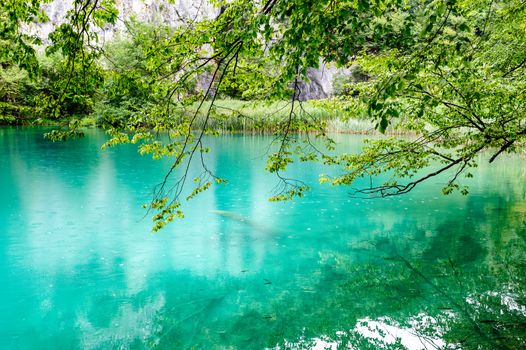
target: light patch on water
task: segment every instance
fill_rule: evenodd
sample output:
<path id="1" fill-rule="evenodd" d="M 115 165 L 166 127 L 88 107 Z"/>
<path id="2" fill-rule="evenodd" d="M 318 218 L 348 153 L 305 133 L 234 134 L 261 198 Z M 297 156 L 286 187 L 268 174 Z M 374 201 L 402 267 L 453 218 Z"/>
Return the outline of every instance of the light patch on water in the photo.
<path id="1" fill-rule="evenodd" d="M 382 317 L 375 320 L 368 318 L 358 320 L 354 328 L 349 332 L 340 331 L 335 333 L 339 339 L 346 338 L 351 333 L 367 339 L 372 340 L 374 344 L 380 348 L 399 342 L 404 347 L 409 350 L 415 350 L 446 349 L 451 347 L 445 341 L 438 337 L 431 337 L 419 333 L 417 328 L 423 324 L 430 325 L 437 325 L 437 320 L 430 316 L 424 314 L 420 314 L 409 322 L 411 328 L 401 327 L 399 323 L 387 317 Z M 298 342 L 285 341 L 285 349 L 336 350 L 344 344 L 341 340 L 333 340 L 327 336 L 322 336 L 309 339 L 300 338 Z M 358 350 L 349 344 L 345 347 L 351 350 Z M 282 350 L 278 345 L 274 350 Z M 436 333 L 441 334 L 438 328 Z"/>
<path id="2" fill-rule="evenodd" d="M 419 334 L 416 326 L 424 324 L 436 324 L 436 320 L 432 317 L 420 313 L 417 318 L 409 322 L 413 326 L 410 328 L 403 328 L 396 322 L 388 318 L 380 318 L 377 320 L 373 320 L 366 318 L 358 321 L 354 329 L 358 333 L 365 338 L 378 340 L 386 344 L 393 344 L 398 341 L 406 348 L 410 350 L 441 349 L 446 349 L 446 344 L 441 338 L 430 337 Z"/>
<path id="3" fill-rule="evenodd" d="M 519 304 L 517 300 L 516 301 L 517 296 L 508 294 L 509 295 L 501 295 L 501 302 L 502 304 L 507 306 L 510 311 L 517 311 L 523 315 L 524 316 L 526 316 L 526 305 L 523 305 Z"/>
<path id="4" fill-rule="evenodd" d="M 297 350 L 301 349 L 318 350 L 337 350 L 339 343 L 336 341 L 332 341 L 325 337 L 308 339 L 308 340 L 302 337 L 298 342 L 285 341 L 285 349 Z M 278 345 L 274 348 L 270 349 L 267 348 L 266 350 L 283 350 Z"/>
<path id="5" fill-rule="evenodd" d="M 520 297 L 512 293 L 506 293 L 491 291 L 487 291 L 485 295 L 499 298 L 502 305 L 506 307 L 510 311 L 514 311 L 519 313 L 523 316 L 526 316 L 526 305 L 521 304 L 516 300 Z M 468 297 L 466 300 L 467 303 L 480 307 L 484 307 L 481 303 L 473 297 Z"/>

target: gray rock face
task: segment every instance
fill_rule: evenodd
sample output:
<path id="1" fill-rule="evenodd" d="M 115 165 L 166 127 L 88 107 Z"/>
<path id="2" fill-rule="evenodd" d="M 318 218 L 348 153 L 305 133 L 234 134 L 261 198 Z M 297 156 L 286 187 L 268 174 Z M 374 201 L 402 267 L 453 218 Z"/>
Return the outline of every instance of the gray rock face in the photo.
<path id="1" fill-rule="evenodd" d="M 333 66 L 322 63 L 319 68 L 310 68 L 307 73 L 308 81 L 299 83 L 299 94 L 298 98 L 302 101 L 316 99 L 321 99 L 331 97 L 333 93 L 333 88 L 332 83 L 335 75 L 339 70 Z"/>
<path id="2" fill-rule="evenodd" d="M 125 20 L 132 18 L 148 23 L 163 23 L 174 26 L 203 19 L 216 17 L 219 13 L 219 9 L 212 6 L 208 0 L 178 0 L 174 1 L 162 0 L 116 0 L 119 17 L 115 25 L 108 26 L 97 31 L 101 43 L 111 40 L 117 33 L 126 31 Z M 299 100 L 305 100 L 326 98 L 333 95 L 333 82 L 336 75 L 347 74 L 348 70 L 338 69 L 331 65 L 320 64 L 320 68 L 308 70 L 308 81 L 300 83 L 300 88 Z M 42 23 L 29 25 L 24 29 L 27 33 L 39 36 L 44 44 L 49 44 L 48 35 L 59 25 L 65 21 L 67 11 L 72 10 L 73 0 L 56 0 L 43 5 L 43 8 L 47 14 L 49 19 L 48 23 Z"/>

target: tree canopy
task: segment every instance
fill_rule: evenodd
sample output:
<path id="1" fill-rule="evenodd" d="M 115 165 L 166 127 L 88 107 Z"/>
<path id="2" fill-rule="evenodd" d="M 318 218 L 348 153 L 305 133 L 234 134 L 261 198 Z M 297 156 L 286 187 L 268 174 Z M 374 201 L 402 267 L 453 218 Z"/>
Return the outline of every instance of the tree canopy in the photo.
<path id="1" fill-rule="evenodd" d="M 79 123 L 74 119 L 79 110 L 99 110 L 112 137 L 105 146 L 128 142 L 137 143 L 141 153 L 150 153 L 155 157 L 170 156 L 175 160 L 149 207 L 155 211 L 155 230 L 183 214 L 180 209 L 190 162 L 201 162 L 202 170 L 186 200 L 224 179 L 207 168 L 203 156 L 208 150 L 202 139 L 204 134 L 217 134 L 221 118 L 213 102 L 224 93 L 251 99 L 288 99 L 288 112 L 277 128 L 274 153 L 269 154 L 267 170 L 278 175 L 282 189 L 271 199 L 280 200 L 302 195 L 308 188 L 298 179 L 287 179 L 285 170 L 292 161 L 317 161 L 343 168 L 342 174 L 336 177 L 322 176 L 321 181 L 353 187 L 358 178 L 371 177 L 370 187 L 354 189 L 355 195 L 388 196 L 406 193 L 425 180 L 442 173 L 450 176 L 442 192 L 469 191 L 460 181 L 463 176 L 471 177 L 469 169 L 476 166 L 481 153 L 490 150 L 489 162 L 503 153 L 516 150 L 526 139 L 525 111 L 526 23 L 526 4 L 519 0 L 265 0 L 215 0 L 216 16 L 199 20 L 185 19 L 176 27 L 164 25 L 145 27 L 127 20 L 126 40 L 105 45 L 97 39 L 102 28 L 121 20 L 113 0 L 75 0 L 66 20 L 51 32 L 46 54 L 57 57 L 59 77 L 40 88 L 40 107 L 46 115 L 69 115 L 70 131 L 50 133 L 52 139 L 76 132 Z M 360 154 L 332 155 L 333 141 L 325 134 L 324 121 L 306 112 L 298 96 L 309 69 L 321 64 L 347 67 L 358 64 L 369 79 L 354 83 L 334 102 L 350 114 L 366 115 L 383 134 L 390 125 L 410 132 L 414 137 L 376 139 L 367 143 Z M 47 20 L 40 0 L 25 1 L 11 0 L 0 4 L 0 63 L 3 69 L 22 68 L 31 78 L 45 70 L 37 58 L 38 39 L 23 32 L 24 24 Z M 98 92 L 104 96 L 98 105 L 90 99 Z M 387 174 L 387 180 L 379 181 L 377 175 Z M 323 146 L 311 139 L 315 134 Z"/>

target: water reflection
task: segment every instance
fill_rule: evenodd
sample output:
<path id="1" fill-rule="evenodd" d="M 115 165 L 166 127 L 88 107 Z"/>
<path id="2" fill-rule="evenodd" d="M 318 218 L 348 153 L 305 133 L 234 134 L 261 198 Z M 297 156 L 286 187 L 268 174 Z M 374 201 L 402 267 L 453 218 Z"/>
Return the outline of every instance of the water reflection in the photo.
<path id="1" fill-rule="evenodd" d="M 268 203 L 277 179 L 263 171 L 268 138 L 232 136 L 206 140 L 214 152 L 208 155 L 208 166 L 231 183 L 207 191 L 184 207 L 187 218 L 154 235 L 149 232 L 150 223 L 139 206 L 149 200 L 153 186 L 159 182 L 170 163 L 138 156 L 134 148 L 125 146 L 100 153 L 98 149 L 105 136 L 95 131 L 83 139 L 65 143 L 52 143 L 42 140 L 40 129 L 0 129 L 0 233 L 0 281 L 7 287 L 0 291 L 0 344 L 2 348 L 208 348 L 308 348 L 318 340 L 331 344 L 360 344 L 378 348 L 383 339 L 364 340 L 363 320 L 408 332 L 418 317 L 431 317 L 441 323 L 455 324 L 455 332 L 429 335 L 441 344 L 473 340 L 488 332 L 499 322 L 499 336 L 515 334 L 512 327 L 501 326 L 508 321 L 520 324 L 523 301 L 517 294 L 524 285 L 523 251 L 526 234 L 524 219 L 526 209 L 523 158 L 502 159 L 496 166 L 488 167 L 484 163 L 476 171 L 471 196 L 440 196 L 441 178 L 407 196 L 380 200 L 351 200 L 345 188 L 329 188 L 317 185 L 318 173 L 330 171 L 319 166 L 292 166 L 289 176 L 303 179 L 314 188 L 306 198 L 296 202 Z M 499 300 L 505 289 L 520 310 L 513 314 Z M 486 310 L 487 322 L 475 327 L 482 317 L 475 306 L 491 302 L 493 312 Z M 342 148 L 355 151 L 362 140 L 345 136 Z M 504 308 L 509 320 L 496 319 L 494 313 Z M 497 340 L 489 337 L 484 344 L 491 348 Z M 197 166 L 190 171 L 199 175 Z"/>

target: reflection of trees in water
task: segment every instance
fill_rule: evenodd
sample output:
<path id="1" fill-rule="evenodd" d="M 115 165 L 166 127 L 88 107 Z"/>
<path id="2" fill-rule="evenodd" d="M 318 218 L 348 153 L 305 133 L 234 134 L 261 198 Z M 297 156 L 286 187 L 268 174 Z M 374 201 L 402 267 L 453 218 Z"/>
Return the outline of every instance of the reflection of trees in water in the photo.
<path id="1" fill-rule="evenodd" d="M 468 207 L 472 217 L 464 222 L 445 220 L 428 240 L 398 242 L 382 237 L 371 243 L 370 251 L 379 259 L 387 259 L 386 263 L 377 261 L 358 264 L 339 256 L 343 270 L 347 268 L 352 278 L 348 278 L 343 289 L 336 286 L 335 293 L 336 299 L 343 298 L 341 306 L 345 308 L 345 295 L 350 292 L 354 295 L 353 308 L 357 307 L 357 299 L 361 304 L 360 312 L 372 318 L 388 316 L 397 320 L 410 320 L 420 313 L 430 315 L 439 321 L 437 325 L 423 332 L 428 336 L 440 337 L 463 348 L 503 348 L 516 349 L 526 346 L 526 314 L 525 285 L 526 272 L 524 261 L 526 230 L 522 217 L 515 214 L 520 203 L 511 198 L 496 200 L 493 196 L 492 200 L 468 199 Z M 487 215 L 487 211 L 500 202 L 494 215 Z M 441 336 L 440 328 L 448 330 Z"/>
<path id="2" fill-rule="evenodd" d="M 271 293 L 243 297 L 242 287 L 232 294 L 233 285 L 223 285 L 224 297 L 214 299 L 206 298 L 196 306 L 196 312 L 180 322 L 171 313 L 161 313 L 158 322 L 165 323 L 164 330 L 172 328 L 172 337 L 162 336 L 158 345 L 171 344 L 178 339 L 187 339 L 190 333 L 192 341 L 180 345 L 211 348 L 225 346 L 241 349 L 259 349 L 280 344 L 281 348 L 309 348 L 314 340 L 325 337 L 327 341 L 336 340 L 343 344 L 351 343 L 356 349 L 401 348 L 400 344 L 382 344 L 381 339 L 368 339 L 354 327 L 361 320 L 381 320 L 395 324 L 398 328 L 408 329 L 432 344 L 433 340 L 440 339 L 464 349 L 517 349 L 525 346 L 526 304 L 526 268 L 524 264 L 526 230 L 521 218 L 515 214 L 518 203 L 511 198 L 502 201 L 493 216 L 486 214 L 499 200 L 474 198 L 468 200 L 467 206 L 471 213 L 470 219 L 463 222 L 446 220 L 434 230 L 433 235 L 425 238 L 420 230 L 407 235 L 414 238 L 403 241 L 384 235 L 348 254 L 330 252 L 320 253 L 320 265 L 307 277 L 292 277 L 288 285 L 273 289 Z M 263 283 L 255 276 L 239 285 Z M 204 280 L 202 287 L 195 288 L 207 288 Z"/>
<path id="3" fill-rule="evenodd" d="M 523 261 L 526 244 L 526 204 L 524 188 L 510 180 L 496 183 L 494 190 L 467 197 L 450 197 L 447 202 L 463 209 L 449 212 L 447 217 L 418 215 L 442 205 L 429 202 L 406 206 L 420 210 L 415 215 L 403 215 L 402 204 L 393 200 L 374 207 L 381 215 L 372 219 L 363 206 L 358 206 L 343 227 L 356 231 L 356 235 L 326 236 L 322 234 L 293 250 L 297 266 L 279 266 L 279 260 L 271 268 L 275 276 L 290 272 L 289 280 L 268 284 L 262 279 L 270 277 L 254 271 L 264 258 L 270 261 L 276 256 L 270 249 L 276 241 L 295 244 L 283 237 L 272 240 L 245 234 L 247 224 L 226 220 L 217 226 L 226 236 L 220 236 L 219 267 L 238 260 L 241 264 L 231 264 L 228 276 L 196 277 L 198 261 L 188 262 L 195 270 L 184 273 L 148 275 L 148 288 L 126 288 L 116 291 L 102 291 L 94 298 L 73 288 L 67 298 L 50 297 L 50 305 L 60 310 L 68 310 L 70 298 L 89 306 L 86 312 L 76 312 L 79 339 L 53 339 L 53 343 L 70 345 L 77 342 L 85 347 L 174 348 L 215 348 L 260 349 L 271 346 L 310 348 L 315 338 L 328 337 L 327 341 L 351 342 L 356 349 L 382 348 L 381 340 L 366 339 L 359 331 L 350 331 L 359 320 L 382 320 L 416 332 L 413 320 L 419 320 L 419 335 L 442 339 L 466 349 L 476 348 L 477 344 L 484 348 L 524 348 L 526 268 Z M 46 156 L 53 158 L 60 150 L 63 158 L 54 174 L 58 178 L 74 156 L 81 169 L 81 178 L 98 162 L 86 164 L 67 144 L 46 144 L 38 146 L 53 148 L 54 152 L 40 152 L 41 158 L 32 163 L 20 160 L 23 171 L 37 171 Z M 298 205 L 280 223 L 278 230 L 293 228 L 306 231 L 311 222 L 298 222 L 297 217 L 306 215 L 304 206 Z M 395 234 L 381 234 L 361 244 L 355 244 L 347 254 L 344 247 L 335 253 L 334 246 L 370 234 L 361 222 L 365 216 L 373 229 L 371 236 L 388 228 Z M 74 268 L 83 276 L 83 269 L 101 271 L 92 278 L 102 282 L 108 274 L 95 260 Z M 217 187 L 213 195 L 222 210 L 236 209 L 236 198 L 223 196 Z M 318 266 L 312 270 L 300 261 L 311 259 L 305 249 L 320 250 Z M 230 163 L 238 154 L 218 158 L 218 170 Z M 241 214 L 250 216 L 261 212 L 261 207 L 242 208 Z M 147 159 L 134 163 L 125 169 L 147 169 Z M 89 143 L 81 151 L 81 155 L 91 153 L 95 145 Z M 50 313 L 46 318 L 47 324 L 58 324 L 57 320 Z M 330 225 L 332 219 L 321 215 L 315 219 Z M 125 286 L 129 281 L 119 274 L 117 285 Z M 424 315 L 433 317 L 435 324 L 424 323 Z M 208 260 L 218 248 L 210 244 Z M 58 271 L 60 260 L 48 259 Z M 127 273 L 133 276 L 144 275 L 141 270 Z M 242 175 L 253 182 L 253 173 Z M 510 167 L 499 167 L 497 171 L 508 171 Z M 247 277 L 242 267 L 252 270 Z M 25 147 L 26 141 L 19 141 L 18 147 Z M 479 174 L 478 179 L 495 177 Z M 37 310 L 41 305 L 25 306 Z M 55 282 L 64 279 L 58 274 Z M 310 270 L 300 271 L 305 265 Z M 6 184 L 17 183 L 10 179 Z M 510 179 L 520 178 L 506 175 Z"/>

